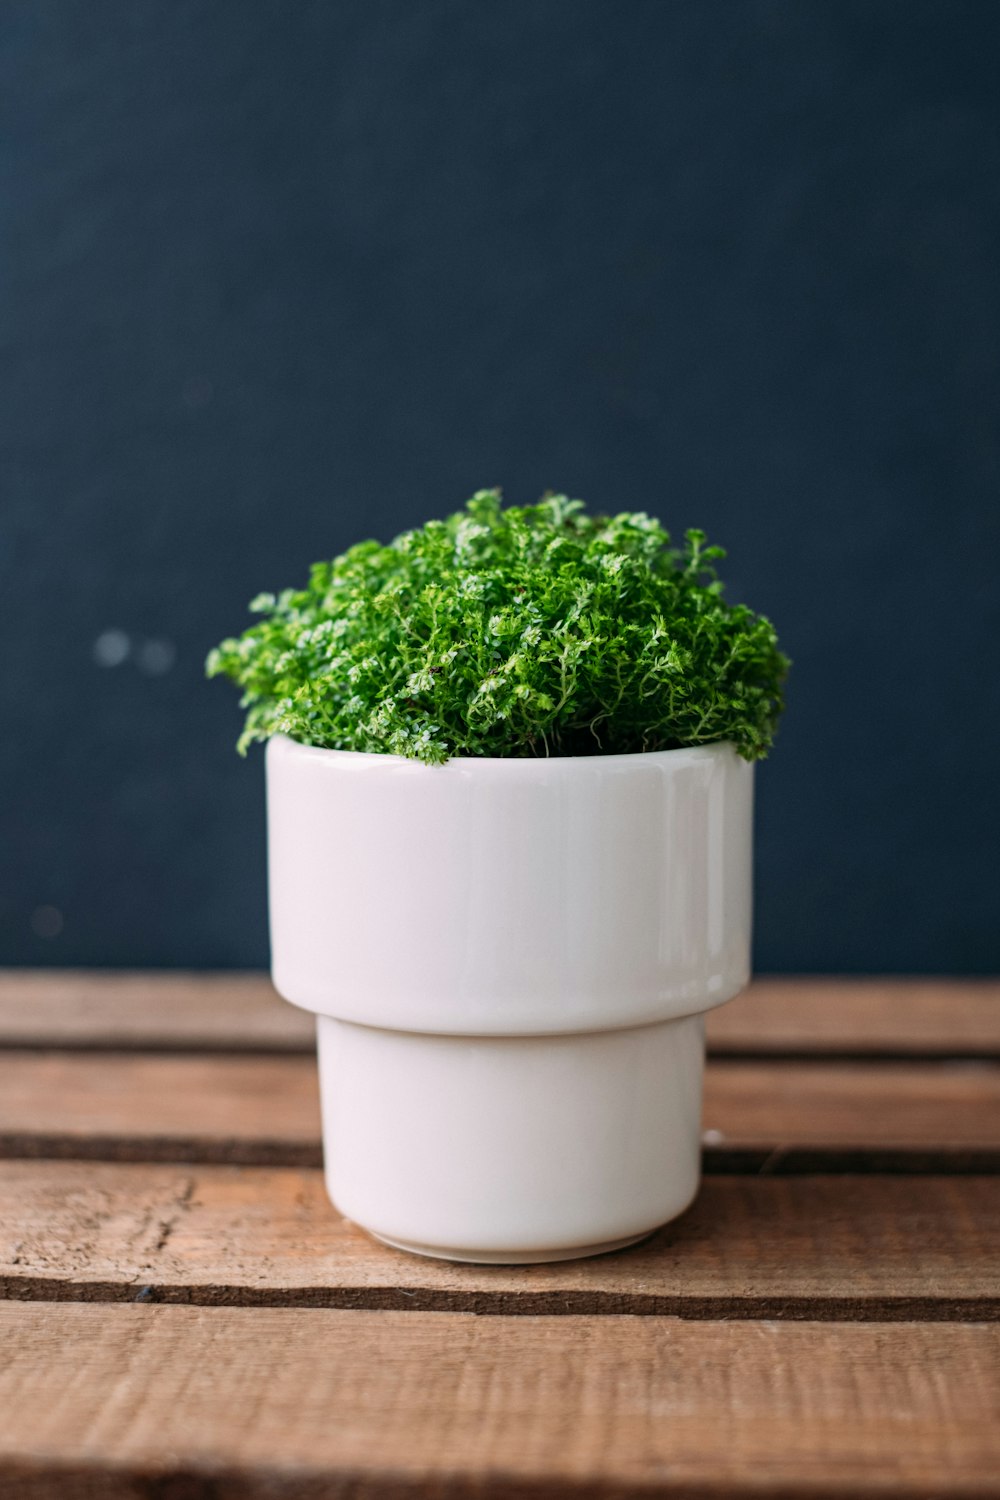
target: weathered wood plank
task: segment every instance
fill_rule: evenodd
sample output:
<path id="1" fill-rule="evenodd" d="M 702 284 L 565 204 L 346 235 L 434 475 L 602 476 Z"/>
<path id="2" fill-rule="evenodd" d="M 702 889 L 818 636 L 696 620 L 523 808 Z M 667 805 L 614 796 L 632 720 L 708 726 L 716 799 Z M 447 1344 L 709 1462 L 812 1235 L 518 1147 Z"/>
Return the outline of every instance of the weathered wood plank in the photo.
<path id="1" fill-rule="evenodd" d="M 0 1296 L 26 1299 L 142 1300 L 251 1305 L 465 1310 L 483 1313 L 664 1313 L 691 1318 L 775 1316 L 820 1319 L 992 1319 L 1000 1316 L 1000 1178 L 826 1177 L 708 1177 L 692 1210 L 643 1245 L 622 1253 L 588 1260 L 523 1268 L 460 1266 L 411 1257 L 380 1245 L 338 1215 L 328 1202 L 318 1170 L 8 1161 L 0 1163 Z"/>
<path id="2" fill-rule="evenodd" d="M 783 1151 L 798 1151 L 804 1160 L 811 1150 L 849 1153 L 853 1150 L 889 1155 L 895 1150 L 950 1149 L 982 1149 L 995 1154 L 1000 1144 L 1000 1066 L 992 1062 L 861 1064 L 818 1062 L 716 1060 L 706 1068 L 704 1118 L 707 1140 L 717 1151 L 730 1147 L 746 1153 L 766 1149 L 773 1153 L 764 1164 L 774 1170 Z"/>
<path id="3" fill-rule="evenodd" d="M 211 973 L 42 970 L 0 970 L 0 1046 L 109 1048 L 255 1052 L 311 1052 L 315 1045 L 314 1017 L 280 1000 L 266 975 L 255 973 Z"/>
<path id="4" fill-rule="evenodd" d="M 115 1159 L 222 1161 L 280 1165 L 317 1165 L 320 1159 L 316 1066 L 312 1057 L 249 1057 L 11 1051 L 0 1054 L 0 1156 L 67 1156 Z M 718 1061 L 707 1067 L 704 1115 L 708 1164 L 720 1170 L 826 1170 L 849 1166 L 931 1169 L 992 1169 L 1000 1160 L 1000 1066 L 990 1063 L 847 1063 Z"/>
<path id="5" fill-rule="evenodd" d="M 9 1496 L 65 1500 L 98 1493 L 107 1500 L 150 1494 L 243 1497 L 440 1494 L 483 1497 L 691 1495 L 960 1497 L 1000 1493 L 1000 1327 L 977 1325 L 836 1325 L 683 1321 L 663 1318 L 481 1318 L 468 1314 L 21 1304 L 0 1304 L 0 1469 Z"/>
<path id="6" fill-rule="evenodd" d="M 297 1052 L 314 1048 L 313 1018 L 278 999 L 266 975 L 10 970 L 0 972 L 0 1046 Z M 798 1054 L 1000 1056 L 1000 984 L 997 980 L 808 978 L 757 978 L 747 993 L 708 1017 L 709 1048 L 721 1054 Z"/>
<path id="7" fill-rule="evenodd" d="M 707 1031 L 710 1050 L 717 1054 L 834 1054 L 876 1057 L 965 1056 L 1000 1057 L 1000 984 L 997 980 L 920 978 L 764 977 L 754 981 L 746 993 L 708 1016 Z"/>
<path id="8" fill-rule="evenodd" d="M 320 1131 L 316 1063 L 314 1057 L 259 1057 L 71 1052 L 10 1052 L 0 1052 L 0 1155 L 52 1155 L 151 1160 L 220 1160 L 258 1163 L 315 1164 L 320 1160 Z"/>

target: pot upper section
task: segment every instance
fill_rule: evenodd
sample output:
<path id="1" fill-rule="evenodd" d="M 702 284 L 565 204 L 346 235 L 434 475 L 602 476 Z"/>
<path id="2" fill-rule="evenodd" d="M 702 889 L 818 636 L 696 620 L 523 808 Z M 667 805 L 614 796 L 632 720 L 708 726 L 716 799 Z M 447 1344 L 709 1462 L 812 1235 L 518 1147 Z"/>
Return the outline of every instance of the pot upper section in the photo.
<path id="1" fill-rule="evenodd" d="M 726 744 L 626 756 L 510 760 L 459 758 L 439 768 L 396 757 L 314 749 L 277 736 L 267 748 L 270 905 L 274 981 L 284 997 L 311 1010 L 366 1024 L 413 1031 L 506 1035 L 613 1029 L 694 1013 L 731 998 L 749 977 L 753 769 Z"/>

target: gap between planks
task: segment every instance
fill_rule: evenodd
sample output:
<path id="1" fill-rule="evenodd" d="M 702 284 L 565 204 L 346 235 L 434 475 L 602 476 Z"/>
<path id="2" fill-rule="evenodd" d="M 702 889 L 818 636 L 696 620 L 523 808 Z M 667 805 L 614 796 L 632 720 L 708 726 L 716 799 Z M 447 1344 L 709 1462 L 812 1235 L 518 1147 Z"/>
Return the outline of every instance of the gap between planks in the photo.
<path id="1" fill-rule="evenodd" d="M 646 1496 L 853 1497 L 874 1494 L 903 1500 L 1000 1494 L 1000 1328 L 977 1325 L 821 1325 L 813 1323 L 685 1322 L 669 1318 L 479 1318 L 471 1315 L 279 1309 L 53 1306 L 0 1303 L 0 1493 L 23 1500 L 112 1500 L 177 1493 L 212 1500 L 440 1495 L 509 1500 L 569 1494 L 594 1500 Z"/>
<path id="2" fill-rule="evenodd" d="M 134 973 L 123 971 L 0 970 L 0 1047 L 264 1053 L 309 1052 L 314 1048 L 314 1017 L 279 1000 L 266 976 L 258 973 Z M 755 978 L 747 992 L 707 1017 L 708 1049 L 717 1055 L 915 1058 L 920 1056 L 1000 1058 L 1000 981 L 984 979 L 801 977 Z"/>
<path id="3" fill-rule="evenodd" d="M 993 1321 L 1000 1317 L 1000 1178 L 718 1178 L 707 1180 L 693 1208 L 638 1247 L 602 1257 L 531 1267 L 468 1266 L 423 1259 L 386 1248 L 343 1219 L 329 1203 L 319 1171 L 101 1164 L 0 1162 L 0 1291 L 7 1299 L 165 1302 L 210 1305 L 338 1307 L 503 1314 L 663 1314 L 690 1319 L 777 1317 L 826 1321 Z"/>

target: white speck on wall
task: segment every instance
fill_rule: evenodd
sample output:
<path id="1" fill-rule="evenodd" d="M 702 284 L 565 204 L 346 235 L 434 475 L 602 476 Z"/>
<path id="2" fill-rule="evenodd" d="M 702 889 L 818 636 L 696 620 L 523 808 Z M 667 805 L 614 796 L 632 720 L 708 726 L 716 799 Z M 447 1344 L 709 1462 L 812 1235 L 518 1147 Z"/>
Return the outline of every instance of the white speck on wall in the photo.
<path id="1" fill-rule="evenodd" d="M 104 631 L 95 640 L 92 649 L 93 659 L 97 665 L 107 668 L 119 666 L 127 660 L 131 651 L 131 641 L 129 635 L 120 629 L 113 628 Z"/>
<path id="2" fill-rule="evenodd" d="M 154 676 L 162 675 L 170 671 L 176 660 L 176 649 L 174 643 L 167 639 L 152 639 L 143 642 L 137 649 L 136 658 L 140 670 L 147 675 Z"/>
<path id="3" fill-rule="evenodd" d="M 34 909 L 30 919 L 32 930 L 38 936 L 45 939 L 52 939 L 60 935 L 63 929 L 64 921 L 62 912 L 56 907 L 49 905 L 41 905 Z"/>
<path id="4" fill-rule="evenodd" d="M 702 1139 L 704 1145 L 719 1145 L 725 1138 L 724 1133 L 717 1129 L 708 1129 L 703 1132 Z"/>

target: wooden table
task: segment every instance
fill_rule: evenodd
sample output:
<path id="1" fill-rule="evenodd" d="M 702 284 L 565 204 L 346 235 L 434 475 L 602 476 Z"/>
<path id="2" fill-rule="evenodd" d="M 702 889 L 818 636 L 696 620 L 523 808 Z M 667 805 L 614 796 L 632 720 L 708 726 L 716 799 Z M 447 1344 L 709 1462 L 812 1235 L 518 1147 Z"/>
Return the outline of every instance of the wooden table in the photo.
<path id="1" fill-rule="evenodd" d="M 332 1496 L 623 1497 L 1000 1496 L 1000 984 L 771 980 L 712 1018 L 705 1112 L 705 1185 L 694 1208 L 641 1247 L 593 1260 L 527 1268 L 467 1267 L 421 1260 L 383 1248 L 340 1219 L 323 1196 L 311 1018 L 279 1004 L 259 977 L 17 973 L 0 980 L 0 1497 L 43 1500 L 312 1500 Z"/>

